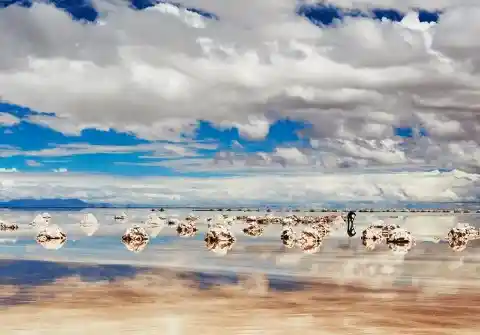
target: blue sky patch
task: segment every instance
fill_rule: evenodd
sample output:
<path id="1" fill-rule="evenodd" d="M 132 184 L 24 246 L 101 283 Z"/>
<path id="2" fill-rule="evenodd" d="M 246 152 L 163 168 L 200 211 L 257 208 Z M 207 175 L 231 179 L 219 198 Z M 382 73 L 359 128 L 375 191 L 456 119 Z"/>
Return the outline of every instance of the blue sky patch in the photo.
<path id="1" fill-rule="evenodd" d="M 279 120 L 272 124 L 265 139 L 259 140 L 252 140 L 241 137 L 238 129 L 234 127 L 227 129 L 220 129 L 208 121 L 200 121 L 194 139 L 197 140 L 214 140 L 219 142 L 220 150 L 234 149 L 237 142 L 247 152 L 273 152 L 277 147 L 281 146 L 305 143 L 299 136 L 297 132 L 309 126 L 302 122 L 285 119 Z"/>
<path id="2" fill-rule="evenodd" d="M 413 138 L 416 131 L 417 133 L 418 131 L 418 136 L 423 137 L 427 136 L 427 132 L 425 128 L 415 129 L 411 127 L 394 127 L 394 135 L 397 136 L 405 138 Z"/>
<path id="3" fill-rule="evenodd" d="M 342 21 L 343 18 L 348 17 L 362 17 L 371 18 L 377 20 L 382 20 L 386 19 L 391 21 L 400 22 L 406 14 L 394 9 L 373 9 L 369 12 L 362 11 L 357 9 L 343 9 L 332 5 L 318 4 L 316 5 L 305 5 L 299 6 L 297 13 L 305 17 L 315 24 L 321 26 L 328 26 L 335 23 L 337 21 Z M 437 22 L 441 13 L 442 12 L 431 12 L 420 9 L 416 11 L 419 13 L 419 22 Z"/>

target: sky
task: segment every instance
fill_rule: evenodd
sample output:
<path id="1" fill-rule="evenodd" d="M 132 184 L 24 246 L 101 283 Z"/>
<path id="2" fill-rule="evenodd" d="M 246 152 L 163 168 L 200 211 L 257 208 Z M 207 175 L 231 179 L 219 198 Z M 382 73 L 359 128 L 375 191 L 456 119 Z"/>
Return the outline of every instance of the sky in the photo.
<path id="1" fill-rule="evenodd" d="M 479 32 L 480 2 L 471 0 L 334 0 L 326 2 L 282 0 L 249 1 L 179 0 L 173 3 L 137 0 L 130 3 L 118 0 L 35 2 L 1 1 L 0 11 L 0 200 L 27 198 L 76 198 L 92 202 L 180 205 L 274 203 L 320 204 L 330 201 L 475 201 L 480 199 L 480 76 Z"/>

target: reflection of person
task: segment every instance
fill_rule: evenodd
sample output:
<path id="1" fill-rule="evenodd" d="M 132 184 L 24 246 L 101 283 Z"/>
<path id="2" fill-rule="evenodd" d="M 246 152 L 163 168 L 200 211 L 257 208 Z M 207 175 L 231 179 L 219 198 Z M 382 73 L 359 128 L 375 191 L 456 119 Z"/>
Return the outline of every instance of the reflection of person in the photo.
<path id="1" fill-rule="evenodd" d="M 349 237 L 352 237 L 356 235 L 356 232 L 354 226 L 354 219 L 355 221 L 356 214 L 354 211 L 350 211 L 347 215 L 347 235 L 348 233 Z"/>

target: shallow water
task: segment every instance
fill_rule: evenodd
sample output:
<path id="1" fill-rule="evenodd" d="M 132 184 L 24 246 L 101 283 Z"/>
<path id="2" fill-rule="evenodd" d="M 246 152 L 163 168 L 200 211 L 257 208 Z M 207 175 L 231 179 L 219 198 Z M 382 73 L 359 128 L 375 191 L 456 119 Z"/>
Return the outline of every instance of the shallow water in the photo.
<path id="1" fill-rule="evenodd" d="M 395 254 L 385 246 L 368 252 L 362 245 L 358 236 L 348 239 L 343 231 L 336 232 L 324 242 L 321 249 L 316 254 L 306 254 L 297 249 L 285 249 L 279 240 L 280 226 L 269 225 L 262 236 L 254 238 L 243 235 L 241 223 L 232 228 L 238 240 L 230 252 L 222 257 L 206 249 L 203 237 L 207 227 L 199 224 L 200 231 L 192 238 L 177 237 L 174 227 L 164 227 L 139 254 L 131 252 L 121 243 L 120 237 L 128 227 L 147 218 L 149 210 L 128 210 L 129 223 L 119 224 L 112 217 L 120 210 L 91 210 L 101 223 L 91 237 L 78 224 L 85 212 L 50 212 L 53 223 L 58 224 L 67 234 L 68 240 L 60 250 L 47 250 L 35 242 L 36 230 L 27 225 L 38 212 L 0 211 L 0 218 L 20 225 L 18 232 L 0 232 L 0 283 L 2 287 L 0 294 L 2 328 L 9 334 L 83 333 L 100 334 L 107 332 L 119 334 L 289 334 L 295 330 L 312 334 L 399 334 L 410 328 L 408 334 L 476 334 L 480 325 L 480 281 L 479 242 L 471 242 L 463 252 L 453 252 L 446 243 L 433 243 L 433 237 L 443 237 L 456 222 L 465 222 L 480 227 L 479 214 L 456 215 L 398 213 L 391 219 L 392 213 L 357 213 L 357 233 L 378 219 L 390 220 L 411 231 L 417 239 L 417 245 L 406 255 Z M 175 210 L 166 214 L 184 216 L 190 211 Z M 201 218 L 219 213 L 197 212 Z"/>

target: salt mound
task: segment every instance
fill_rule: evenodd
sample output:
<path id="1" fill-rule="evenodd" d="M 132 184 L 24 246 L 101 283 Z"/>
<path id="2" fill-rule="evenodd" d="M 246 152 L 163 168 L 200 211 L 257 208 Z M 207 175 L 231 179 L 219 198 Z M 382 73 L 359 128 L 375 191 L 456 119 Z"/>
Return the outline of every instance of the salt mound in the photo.
<path id="1" fill-rule="evenodd" d="M 265 229 L 258 224 L 256 223 L 250 223 L 247 227 L 243 229 L 243 233 L 248 236 L 253 237 L 258 237 L 262 235 Z"/>
<path id="2" fill-rule="evenodd" d="M 155 214 L 150 214 L 144 224 L 145 225 L 145 229 L 150 237 L 154 238 L 158 236 L 159 233 L 163 230 L 166 225 L 166 218 L 161 218 Z"/>
<path id="3" fill-rule="evenodd" d="M 227 254 L 233 247 L 236 241 L 235 237 L 228 227 L 224 225 L 217 225 L 210 228 L 206 233 L 204 241 L 205 241 L 207 250 L 209 250 L 217 254 L 222 256 Z"/>
<path id="4" fill-rule="evenodd" d="M 322 233 L 316 229 L 311 227 L 307 227 L 307 228 L 303 230 L 298 239 L 297 242 L 298 247 L 305 253 L 314 253 L 318 252 L 323 242 L 324 237 Z"/>
<path id="5" fill-rule="evenodd" d="M 196 234 L 197 230 L 197 228 L 194 222 L 190 222 L 186 221 L 188 222 L 182 222 L 178 224 L 176 229 L 178 236 L 183 237 L 192 237 Z"/>
<path id="6" fill-rule="evenodd" d="M 18 230 L 18 228 L 19 228 L 17 224 L 11 223 L 6 221 L 0 220 L 0 231 L 4 231 L 9 232 Z"/>
<path id="7" fill-rule="evenodd" d="M 80 223 L 80 227 L 84 232 L 87 236 L 93 236 L 96 231 L 97 231 L 99 227 L 99 223 L 96 217 L 91 213 L 88 213 L 84 215 L 84 217 Z"/>
<path id="8" fill-rule="evenodd" d="M 66 242 L 67 238 L 66 234 L 61 230 L 59 226 L 55 225 L 50 225 L 46 227 L 41 231 L 40 231 L 36 237 L 36 242 L 43 246 L 45 248 L 51 250 L 57 250 L 63 247 Z"/>
<path id="9" fill-rule="evenodd" d="M 137 226 L 139 225 L 134 225 L 126 230 L 122 238 L 122 242 L 128 250 L 137 253 L 143 251 L 147 245 L 149 241 L 149 237 L 147 233 L 144 228 Z"/>

